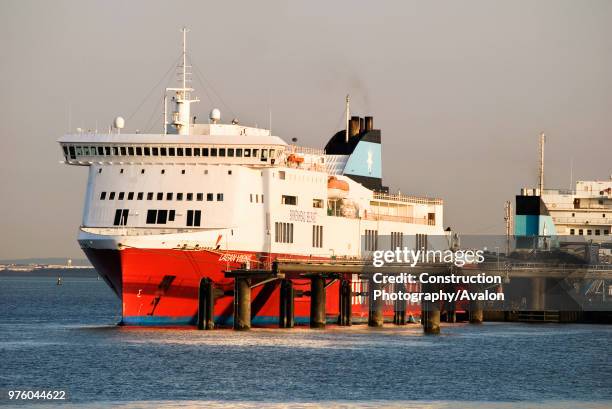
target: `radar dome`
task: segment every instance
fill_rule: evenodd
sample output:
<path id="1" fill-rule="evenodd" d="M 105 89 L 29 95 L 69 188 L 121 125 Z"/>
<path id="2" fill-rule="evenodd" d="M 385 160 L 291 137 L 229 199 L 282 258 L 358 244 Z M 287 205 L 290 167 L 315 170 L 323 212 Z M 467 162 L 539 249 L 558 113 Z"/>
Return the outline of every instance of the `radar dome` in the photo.
<path id="1" fill-rule="evenodd" d="M 210 118 L 211 123 L 217 123 L 219 122 L 221 118 L 221 114 L 219 109 L 215 108 L 210 111 L 209 119 Z"/>
<path id="2" fill-rule="evenodd" d="M 117 129 L 123 129 L 125 125 L 125 121 L 123 117 L 119 116 L 118 116 L 114 119 L 113 126 Z"/>

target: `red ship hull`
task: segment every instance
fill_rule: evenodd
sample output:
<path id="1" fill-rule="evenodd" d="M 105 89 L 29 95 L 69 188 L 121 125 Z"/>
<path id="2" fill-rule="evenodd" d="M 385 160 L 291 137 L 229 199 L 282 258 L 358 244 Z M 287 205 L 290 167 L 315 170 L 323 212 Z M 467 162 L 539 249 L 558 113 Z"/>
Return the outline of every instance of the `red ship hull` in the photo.
<path id="1" fill-rule="evenodd" d="M 211 279 L 218 295 L 215 299 L 214 312 L 216 326 L 229 326 L 233 325 L 233 280 L 224 277 L 224 271 L 239 268 L 246 259 L 257 265 L 258 260 L 271 260 L 268 254 L 231 251 L 160 249 L 143 249 L 129 248 L 118 250 L 108 250 L 85 248 L 85 253 L 102 277 L 122 301 L 122 325 L 197 325 L 198 302 L 200 281 L 204 278 Z M 252 325 L 269 326 L 278 325 L 280 294 L 280 282 L 276 280 L 253 288 L 251 297 Z M 295 299 L 295 324 L 309 324 L 310 297 L 300 293 L 310 291 L 310 282 L 306 279 L 294 279 L 293 284 L 299 295 Z M 328 322 L 336 322 L 339 309 L 339 282 L 334 282 L 326 288 L 326 313 Z M 352 297 L 353 322 L 366 321 L 368 316 L 368 306 L 364 298 L 357 295 Z M 420 317 L 420 306 L 408 304 L 406 316 Z M 384 305 L 384 316 L 393 317 L 393 304 Z M 353 282 L 353 292 L 363 291 L 360 282 Z M 283 259 L 292 256 L 283 254 Z M 272 258 L 282 256 L 273 254 Z"/>

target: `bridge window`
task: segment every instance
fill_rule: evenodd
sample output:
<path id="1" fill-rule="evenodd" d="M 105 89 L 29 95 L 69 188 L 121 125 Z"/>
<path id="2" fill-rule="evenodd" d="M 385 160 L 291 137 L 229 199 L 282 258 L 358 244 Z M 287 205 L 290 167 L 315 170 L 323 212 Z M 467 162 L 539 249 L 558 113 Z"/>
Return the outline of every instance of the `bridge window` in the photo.
<path id="1" fill-rule="evenodd" d="M 130 156 L 134 156 L 134 148 L 132 147 L 128 147 L 128 155 Z"/>
<path id="2" fill-rule="evenodd" d="M 126 147 L 120 147 L 120 153 L 122 156 L 126 156 Z"/>
<path id="3" fill-rule="evenodd" d="M 173 198 L 173 194 L 172 192 L 168 192 L 167 194 L 166 192 L 166 200 L 172 200 Z"/>
<path id="4" fill-rule="evenodd" d="M 176 198 L 177 201 L 182 201 L 183 199 L 183 193 L 177 193 Z"/>
<path id="5" fill-rule="evenodd" d="M 136 147 L 136 155 L 138 156 L 142 156 L 142 147 Z"/>
<path id="6" fill-rule="evenodd" d="M 235 152 L 234 148 L 228 148 L 227 151 L 227 156 L 230 157 L 234 157 L 234 152 Z"/>
<path id="7" fill-rule="evenodd" d="M 257 158 L 259 155 L 259 149 L 253 149 L 252 152 L 252 157 Z"/>
<path id="8" fill-rule="evenodd" d="M 159 154 L 159 148 L 157 147 L 153 147 L 151 148 L 152 156 L 158 156 Z"/>
<path id="9" fill-rule="evenodd" d="M 214 200 L 214 196 L 213 193 L 207 193 L 207 201 L 212 201 Z"/>
<path id="10" fill-rule="evenodd" d="M 192 148 L 185 148 L 185 156 L 192 156 Z"/>
<path id="11" fill-rule="evenodd" d="M 109 200 L 114 200 L 115 198 L 115 192 L 111 192 L 109 196 Z"/>
<path id="12" fill-rule="evenodd" d="M 105 147 L 104 148 L 105 154 L 106 156 L 110 156 L 111 154 L 111 147 L 107 146 Z"/>
<path id="13" fill-rule="evenodd" d="M 183 156 L 183 148 L 178 148 L 176 149 L 177 153 L 177 156 Z"/>
<path id="14" fill-rule="evenodd" d="M 202 156 L 207 157 L 209 156 L 209 149 L 207 148 L 202 148 Z"/>
<path id="15" fill-rule="evenodd" d="M 98 148 L 97 146 L 97 151 L 98 155 L 104 155 L 104 148 L 100 146 Z"/>
<path id="16" fill-rule="evenodd" d="M 224 148 L 219 148 L 219 157 L 225 157 L 226 153 L 226 149 Z"/>
<path id="17" fill-rule="evenodd" d="M 234 156 L 238 157 L 242 157 L 242 148 L 237 148 L 236 151 L 236 155 Z"/>
<path id="18" fill-rule="evenodd" d="M 175 156 L 175 148 L 173 147 L 169 147 L 168 150 L 168 156 Z"/>
<path id="19" fill-rule="evenodd" d="M 160 150 L 160 156 L 167 156 L 167 149 L 165 147 L 161 147 Z"/>
<path id="20" fill-rule="evenodd" d="M 70 159 L 76 159 L 75 147 L 73 146 L 71 146 L 67 149 L 69 149 Z"/>
<path id="21" fill-rule="evenodd" d="M 163 192 L 158 192 L 157 195 L 156 199 L 159 201 L 159 200 L 163 200 Z"/>
<path id="22" fill-rule="evenodd" d="M 249 149 L 244 149 L 244 157 L 250 157 L 251 155 L 251 150 Z"/>
<path id="23" fill-rule="evenodd" d="M 188 201 L 192 201 L 193 199 L 193 193 L 187 193 L 186 196 L 186 200 Z"/>
<path id="24" fill-rule="evenodd" d="M 203 201 L 203 193 L 197 193 L 197 201 Z"/>
<path id="25" fill-rule="evenodd" d="M 124 200 L 125 193 L 123 192 L 119 192 L 118 199 L 119 200 Z"/>
<path id="26" fill-rule="evenodd" d="M 119 156 L 119 148 L 115 146 L 113 146 L 112 148 L 113 154 L 113 156 Z"/>
<path id="27" fill-rule="evenodd" d="M 193 148 L 193 156 L 200 156 L 200 148 Z"/>
<path id="28" fill-rule="evenodd" d="M 104 191 L 102 192 L 101 192 L 100 196 L 100 200 L 105 200 L 106 196 L 106 192 Z"/>
<path id="29" fill-rule="evenodd" d="M 210 151 L 210 156 L 212 157 L 216 157 L 217 155 L 217 148 L 211 148 Z"/>
<path id="30" fill-rule="evenodd" d="M 150 149 L 149 147 L 145 147 L 143 148 L 144 152 L 144 156 L 150 156 Z"/>
<path id="31" fill-rule="evenodd" d="M 217 201 L 222 201 L 224 200 L 224 196 L 223 193 L 217 193 Z"/>
<path id="32" fill-rule="evenodd" d="M 282 195 L 281 202 L 282 204 L 289 205 L 297 205 L 297 198 L 296 196 L 286 195 Z"/>
<path id="33" fill-rule="evenodd" d="M 138 192 L 137 196 L 137 200 L 143 200 L 144 192 Z"/>
<path id="34" fill-rule="evenodd" d="M 147 200 L 153 200 L 153 194 L 154 196 L 153 192 L 148 192 L 147 195 Z"/>
<path id="35" fill-rule="evenodd" d="M 130 192 L 129 191 L 127 200 L 133 200 L 134 196 L 134 192 Z"/>

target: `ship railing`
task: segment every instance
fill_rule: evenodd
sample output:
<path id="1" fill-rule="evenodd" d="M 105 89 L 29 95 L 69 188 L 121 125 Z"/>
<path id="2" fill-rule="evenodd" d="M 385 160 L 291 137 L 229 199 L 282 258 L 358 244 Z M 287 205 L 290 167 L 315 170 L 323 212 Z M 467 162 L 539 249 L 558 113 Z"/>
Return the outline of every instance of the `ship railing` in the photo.
<path id="1" fill-rule="evenodd" d="M 608 225 L 612 224 L 612 218 L 588 218 L 566 217 L 553 217 L 553 222 L 558 223 L 574 224 L 597 225 L 601 224 Z"/>
<path id="2" fill-rule="evenodd" d="M 414 196 L 410 196 L 399 194 L 391 194 L 379 192 L 375 192 L 373 195 L 373 199 L 383 200 L 398 201 L 402 202 L 419 204 L 438 205 L 443 205 L 443 200 L 439 198 L 434 198 Z"/>
<path id="3" fill-rule="evenodd" d="M 326 152 L 322 149 L 295 145 L 289 145 L 289 148 L 285 151 L 292 153 L 310 154 L 313 155 L 324 155 L 325 153 Z"/>
<path id="4" fill-rule="evenodd" d="M 133 227 L 133 228 L 121 226 L 115 227 L 91 227 L 81 226 L 81 230 L 88 233 L 107 235 L 111 235 L 141 236 L 148 235 L 167 234 L 186 233 L 195 231 L 199 231 L 197 229 L 179 228 L 151 228 L 149 227 L 145 228 Z"/>
<path id="5" fill-rule="evenodd" d="M 435 225 L 435 220 L 428 220 L 426 217 L 420 218 L 405 216 L 392 215 L 374 214 L 368 213 L 361 218 L 367 220 L 380 221 L 392 221 L 412 224 L 427 225 Z"/>

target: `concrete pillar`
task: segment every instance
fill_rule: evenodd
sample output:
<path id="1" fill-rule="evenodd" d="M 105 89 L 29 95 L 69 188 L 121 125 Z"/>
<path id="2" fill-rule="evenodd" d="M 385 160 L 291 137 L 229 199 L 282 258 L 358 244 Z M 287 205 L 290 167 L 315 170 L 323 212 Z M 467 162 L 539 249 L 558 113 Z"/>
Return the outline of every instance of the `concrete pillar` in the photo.
<path id="1" fill-rule="evenodd" d="M 291 280 L 286 279 L 281 281 L 280 290 L 279 321 L 279 328 L 294 328 L 294 292 L 293 285 Z"/>
<path id="2" fill-rule="evenodd" d="M 483 313 L 482 302 L 480 301 L 470 301 L 469 306 L 469 322 L 473 324 L 480 324 L 482 323 L 484 318 Z"/>
<path id="3" fill-rule="evenodd" d="M 435 335 L 440 333 L 440 310 L 438 302 L 422 301 L 422 320 L 423 330 L 425 334 L 431 334 Z"/>
<path id="4" fill-rule="evenodd" d="M 200 281 L 197 325 L 199 330 L 209 330 L 214 329 L 214 289 L 212 281 L 208 278 L 204 278 Z"/>
<path id="5" fill-rule="evenodd" d="M 310 328 L 325 328 L 326 322 L 326 315 L 325 310 L 326 304 L 325 279 L 320 276 L 313 276 L 311 279 L 311 289 L 310 312 Z"/>
<path id="6" fill-rule="evenodd" d="M 351 326 L 352 322 L 352 293 L 351 282 L 343 278 L 340 282 L 339 289 L 339 303 L 338 326 Z"/>
<path id="7" fill-rule="evenodd" d="M 393 323 L 396 325 L 406 325 L 406 309 L 407 305 L 406 300 L 397 299 L 394 303 L 394 316 Z M 395 284 L 395 288 L 394 291 L 398 294 L 406 292 L 406 288 L 404 284 Z"/>
<path id="8" fill-rule="evenodd" d="M 373 327 L 382 327 L 384 323 L 383 308 L 384 303 L 383 302 L 382 297 L 378 297 L 378 299 L 374 300 L 374 290 L 382 290 L 383 286 L 382 283 L 375 283 L 371 278 L 368 284 L 368 291 L 369 295 L 368 299 L 369 307 L 368 326 Z"/>
<path id="9" fill-rule="evenodd" d="M 535 311 L 544 311 L 546 308 L 546 302 L 545 298 L 546 284 L 544 277 L 535 277 L 531 279 L 531 301 L 530 310 Z"/>
<path id="10" fill-rule="evenodd" d="M 233 328 L 236 330 L 249 330 L 251 327 L 251 295 L 250 280 L 242 277 L 235 277 L 234 300 L 234 323 Z"/>

